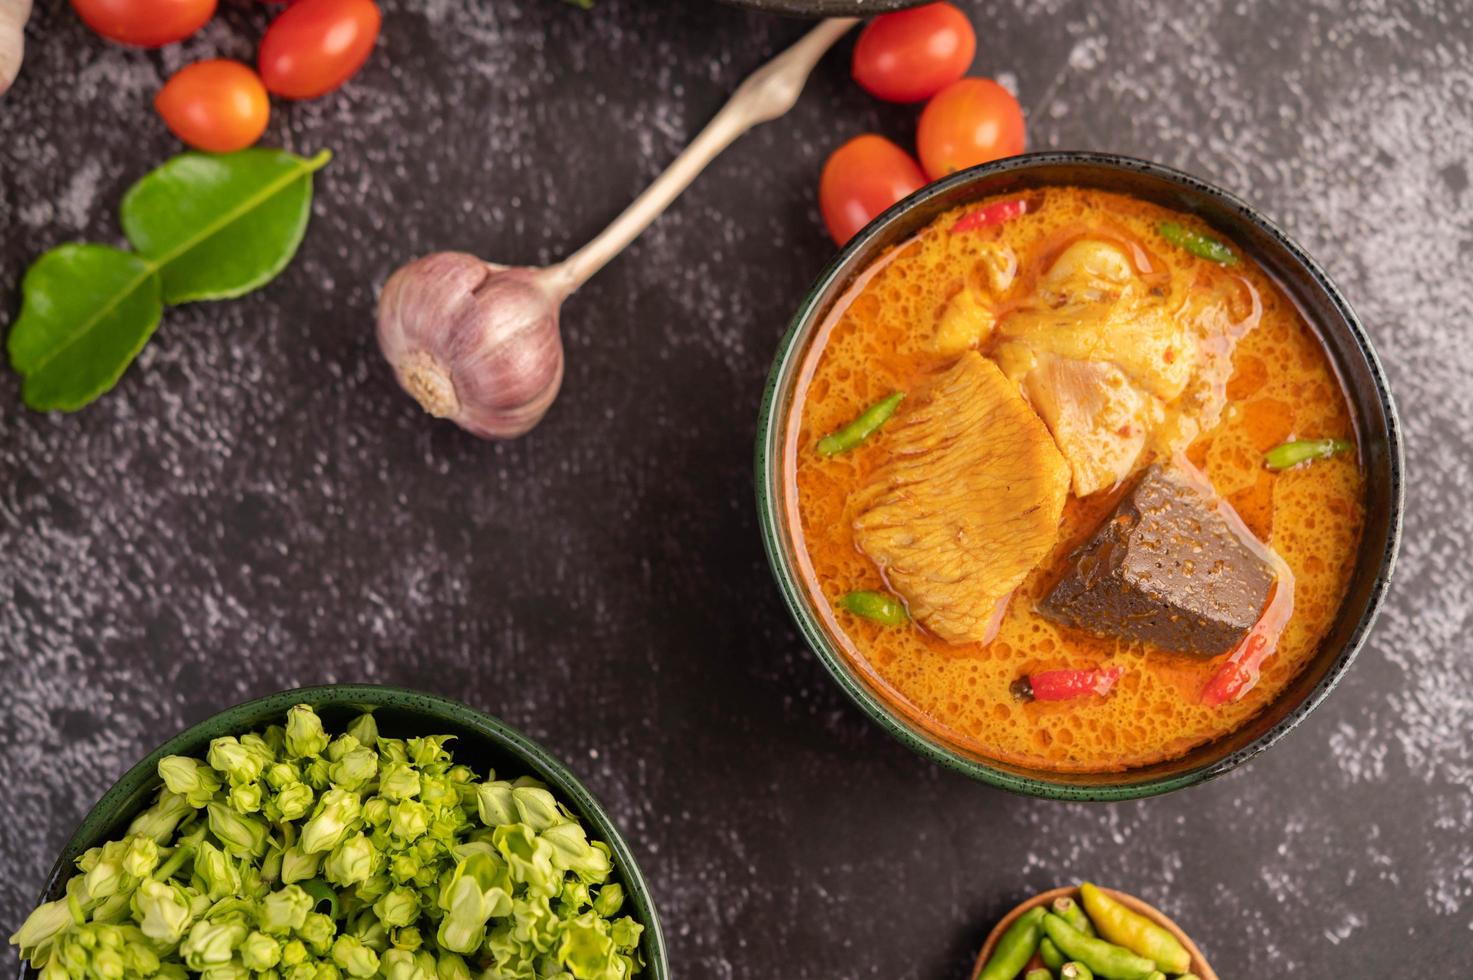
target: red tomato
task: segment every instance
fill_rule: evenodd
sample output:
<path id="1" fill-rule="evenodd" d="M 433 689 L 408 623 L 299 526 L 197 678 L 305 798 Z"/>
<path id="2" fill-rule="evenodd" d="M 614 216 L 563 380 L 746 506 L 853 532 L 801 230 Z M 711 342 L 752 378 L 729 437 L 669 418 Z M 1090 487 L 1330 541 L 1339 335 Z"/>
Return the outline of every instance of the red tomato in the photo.
<path id="1" fill-rule="evenodd" d="M 917 130 L 917 150 L 927 177 L 934 180 L 958 170 L 1021 153 L 1025 145 L 1025 126 L 1023 114 L 1014 96 L 992 79 L 964 78 L 952 84 L 933 97 L 922 112 Z"/>
<path id="2" fill-rule="evenodd" d="M 71 4 L 83 21 L 95 32 L 108 39 L 125 44 L 152 48 L 178 41 L 194 33 L 210 19 L 216 8 L 216 0 L 71 0 Z"/>
<path id="3" fill-rule="evenodd" d="M 962 77 L 973 61 L 976 45 L 975 32 L 966 15 L 950 3 L 939 2 L 879 16 L 867 24 L 857 40 L 852 61 L 852 75 L 861 87 L 881 100 L 906 103 L 924 100 Z"/>
<path id="4" fill-rule="evenodd" d="M 820 180 L 819 197 L 821 211 L 826 225 L 835 242 L 842 246 L 858 231 L 884 210 L 925 185 L 925 177 L 913 158 L 890 140 L 874 134 L 864 134 L 849 141 L 834 151 L 825 163 Z"/>
<path id="5" fill-rule="evenodd" d="M 269 99 L 262 81 L 250 67 L 235 61 L 218 59 L 198 62 L 185 67 L 172 76 L 155 98 L 155 108 L 173 133 L 189 146 L 209 152 L 229 152 L 250 146 L 258 140 L 265 129 L 269 115 Z"/>
<path id="6" fill-rule="evenodd" d="M 269 27 L 259 49 L 258 66 L 266 87 L 274 94 L 293 99 L 315 98 L 339 87 L 360 68 L 371 52 L 379 32 L 381 17 L 374 0 L 298 0 L 277 17 Z"/>

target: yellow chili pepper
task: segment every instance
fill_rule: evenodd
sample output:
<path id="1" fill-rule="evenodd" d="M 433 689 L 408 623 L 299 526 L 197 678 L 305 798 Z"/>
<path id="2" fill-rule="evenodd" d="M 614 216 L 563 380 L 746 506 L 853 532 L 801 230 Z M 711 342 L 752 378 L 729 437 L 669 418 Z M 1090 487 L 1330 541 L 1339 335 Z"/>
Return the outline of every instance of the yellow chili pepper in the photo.
<path id="1" fill-rule="evenodd" d="M 1164 972 L 1174 974 L 1185 973 L 1191 966 L 1190 954 L 1170 932 L 1150 920 L 1113 899 L 1089 882 L 1083 882 L 1080 887 L 1082 901 L 1085 909 L 1102 937 L 1151 960 Z"/>

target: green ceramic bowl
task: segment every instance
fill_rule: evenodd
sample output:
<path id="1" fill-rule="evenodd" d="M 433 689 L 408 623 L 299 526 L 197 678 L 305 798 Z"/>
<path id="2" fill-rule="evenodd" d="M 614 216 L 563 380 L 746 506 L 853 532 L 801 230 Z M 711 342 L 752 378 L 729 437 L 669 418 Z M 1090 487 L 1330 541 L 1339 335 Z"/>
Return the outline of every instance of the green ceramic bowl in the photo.
<path id="1" fill-rule="evenodd" d="M 364 709 L 372 708 L 381 731 L 393 737 L 448 733 L 458 737 L 453 746 L 456 761 L 471 765 L 482 775 L 490 767 L 505 776 L 531 775 L 547 784 L 556 796 L 579 816 L 592 839 L 604 840 L 612 849 L 616 875 L 633 907 L 631 914 L 644 925 L 641 950 L 648 967 L 639 976 L 648 980 L 669 980 L 669 963 L 658 917 L 649 889 L 627 845 L 601 806 L 566 766 L 538 744 L 497 719 L 461 703 L 430 694 L 385 686 L 342 684 L 284 691 L 230 707 L 170 738 L 122 776 L 85 817 L 62 852 L 51 873 L 42 902 L 59 898 L 79 856 L 87 850 L 121 834 L 133 815 L 150 805 L 161 783 L 156 774 L 157 762 L 166 755 L 179 754 L 203 756 L 213 738 L 255 730 L 281 721 L 291 706 L 304 703 L 312 706 L 330 727 L 341 726 Z"/>
<path id="2" fill-rule="evenodd" d="M 1104 153 L 1033 153 L 958 172 L 920 190 L 877 217 L 845 246 L 804 298 L 778 350 L 762 404 L 756 446 L 756 487 L 761 533 L 774 576 L 800 632 L 845 693 L 888 732 L 924 756 L 996 786 L 1024 794 L 1057 799 L 1108 801 L 1155 795 L 1197 783 L 1229 771 L 1279 740 L 1327 696 L 1360 651 L 1387 588 L 1400 538 L 1403 504 L 1403 454 L 1399 423 L 1385 375 L 1365 331 L 1343 295 L 1314 260 L 1273 223 L 1235 196 L 1189 175 L 1149 162 Z M 988 195 L 1062 184 L 1114 190 L 1199 215 L 1257 261 L 1298 306 L 1324 346 L 1348 396 L 1367 479 L 1366 518 L 1357 564 L 1337 618 L 1313 661 L 1272 705 L 1234 732 L 1171 761 L 1117 773 L 1062 774 L 1004 764 L 947 741 L 899 711 L 877 693 L 884 683 L 846 655 L 830 632 L 799 570 L 788 490 L 788 469 L 794 449 L 787 421 L 822 323 L 857 278 L 887 250 L 915 235 L 942 212 Z"/>

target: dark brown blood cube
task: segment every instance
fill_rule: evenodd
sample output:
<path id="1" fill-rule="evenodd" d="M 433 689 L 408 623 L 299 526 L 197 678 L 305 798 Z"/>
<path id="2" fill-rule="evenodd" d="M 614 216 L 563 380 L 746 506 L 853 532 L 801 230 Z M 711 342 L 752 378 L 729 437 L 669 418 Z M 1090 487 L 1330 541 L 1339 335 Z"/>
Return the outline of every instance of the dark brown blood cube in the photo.
<path id="1" fill-rule="evenodd" d="M 1274 580 L 1273 571 L 1243 541 L 1202 491 L 1160 466 L 1153 466 L 1143 475 L 1093 537 L 1069 556 L 1067 572 L 1042 602 L 1039 610 L 1052 620 L 1096 634 L 1141 641 L 1166 650 L 1208 657 L 1226 652 L 1239 643 L 1261 615 Z"/>

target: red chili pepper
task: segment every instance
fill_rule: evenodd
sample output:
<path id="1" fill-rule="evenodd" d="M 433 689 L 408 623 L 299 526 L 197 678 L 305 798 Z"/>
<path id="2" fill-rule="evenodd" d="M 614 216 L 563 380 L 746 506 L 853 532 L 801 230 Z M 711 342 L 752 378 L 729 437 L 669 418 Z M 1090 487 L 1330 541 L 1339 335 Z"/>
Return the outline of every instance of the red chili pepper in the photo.
<path id="1" fill-rule="evenodd" d="M 1255 625 L 1252 631 L 1217 670 L 1204 687 L 1200 696 L 1202 703 L 1210 707 L 1215 707 L 1238 699 L 1257 683 L 1262 663 L 1273 651 L 1266 632 Z"/>
<path id="2" fill-rule="evenodd" d="M 1024 198 L 1017 198 L 993 203 L 965 215 L 958 219 L 949 230 L 953 233 L 963 233 L 999 224 L 1021 216 L 1028 211 L 1028 201 Z"/>
<path id="3" fill-rule="evenodd" d="M 1026 700 L 1055 701 L 1069 700 L 1092 695 L 1107 696 L 1123 674 L 1123 668 L 1114 666 L 1096 669 L 1067 669 L 1043 672 L 1027 676 L 1014 686 L 1014 693 Z"/>

